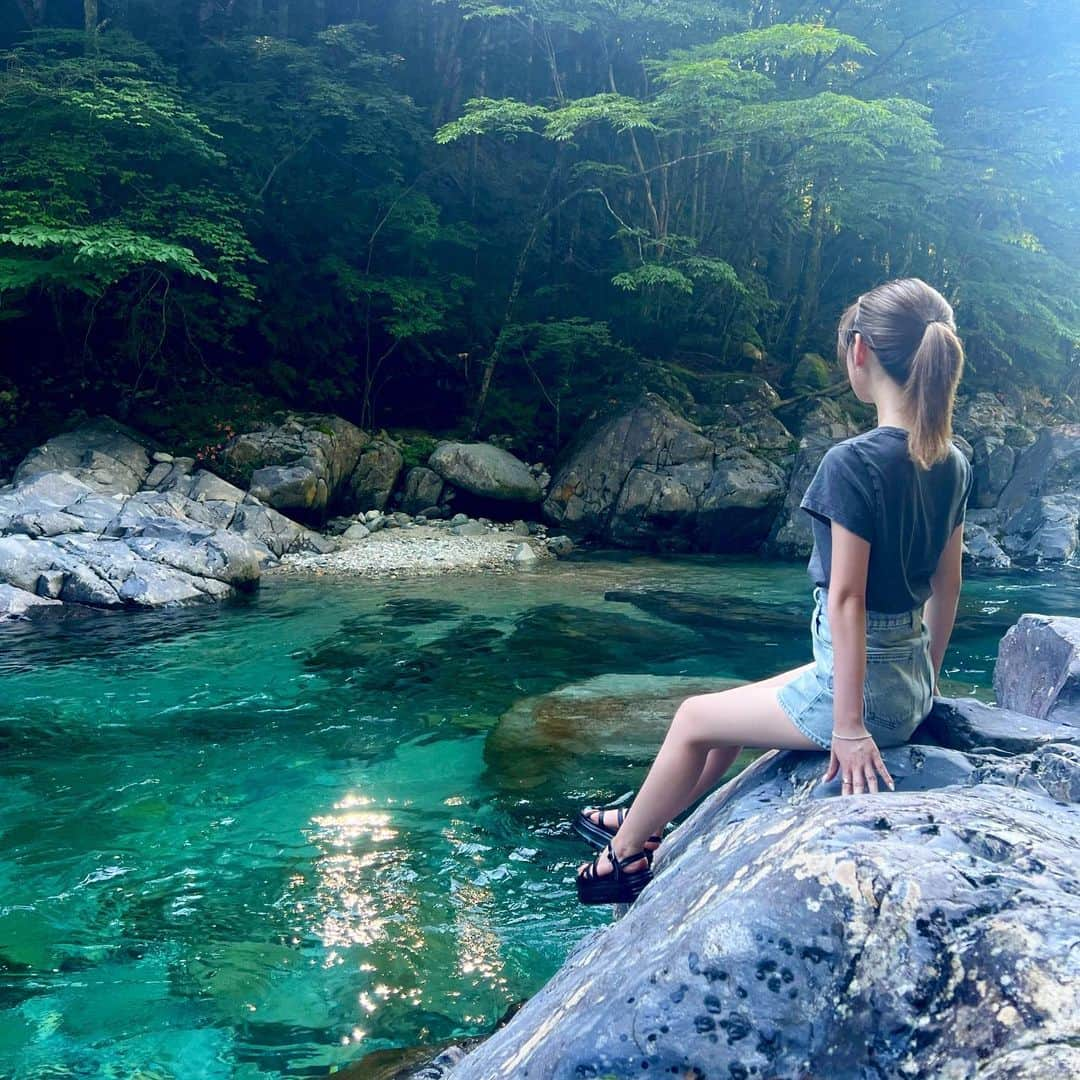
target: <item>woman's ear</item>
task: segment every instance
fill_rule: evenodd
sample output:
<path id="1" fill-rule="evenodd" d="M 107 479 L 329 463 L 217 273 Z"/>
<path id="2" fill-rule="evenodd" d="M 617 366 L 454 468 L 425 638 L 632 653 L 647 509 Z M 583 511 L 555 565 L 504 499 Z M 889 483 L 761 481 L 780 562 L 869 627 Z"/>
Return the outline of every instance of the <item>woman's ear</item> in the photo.
<path id="1" fill-rule="evenodd" d="M 854 346 L 852 350 L 852 360 L 856 368 L 864 368 L 868 363 L 870 350 L 865 341 L 861 333 L 855 336 Z"/>

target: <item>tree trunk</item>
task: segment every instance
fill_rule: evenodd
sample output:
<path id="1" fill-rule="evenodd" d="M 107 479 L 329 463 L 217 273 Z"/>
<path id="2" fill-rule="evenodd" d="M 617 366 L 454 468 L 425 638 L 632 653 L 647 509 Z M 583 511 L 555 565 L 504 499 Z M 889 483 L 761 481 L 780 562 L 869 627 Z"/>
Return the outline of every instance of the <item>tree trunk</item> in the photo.
<path id="1" fill-rule="evenodd" d="M 99 19 L 98 0 L 83 0 L 84 22 L 84 27 L 85 31 L 88 35 L 95 34 L 97 30 Z"/>
<path id="2" fill-rule="evenodd" d="M 282 39 L 286 39 L 289 34 L 289 0 L 278 0 L 277 19 L 277 36 Z"/>
<path id="3" fill-rule="evenodd" d="M 824 232 L 826 193 L 823 178 L 816 178 L 813 187 L 811 215 L 802 272 L 800 276 L 797 314 L 792 336 L 791 361 L 796 361 L 818 310 L 822 248 Z"/>

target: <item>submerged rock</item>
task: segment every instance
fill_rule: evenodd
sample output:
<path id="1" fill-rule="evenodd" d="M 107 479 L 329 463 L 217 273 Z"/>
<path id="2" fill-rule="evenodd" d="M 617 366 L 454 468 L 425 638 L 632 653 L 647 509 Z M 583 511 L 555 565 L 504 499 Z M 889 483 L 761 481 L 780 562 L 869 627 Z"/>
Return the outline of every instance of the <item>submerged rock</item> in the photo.
<path id="1" fill-rule="evenodd" d="M 652 759 L 678 706 L 688 696 L 719 691 L 736 684 L 730 680 L 621 674 L 606 674 L 541 695 L 520 700 L 502 716 L 485 743 L 485 759 L 495 782 L 503 788 L 528 788 L 551 784 L 560 772 L 580 771 L 582 757 L 596 754 L 642 763 Z"/>

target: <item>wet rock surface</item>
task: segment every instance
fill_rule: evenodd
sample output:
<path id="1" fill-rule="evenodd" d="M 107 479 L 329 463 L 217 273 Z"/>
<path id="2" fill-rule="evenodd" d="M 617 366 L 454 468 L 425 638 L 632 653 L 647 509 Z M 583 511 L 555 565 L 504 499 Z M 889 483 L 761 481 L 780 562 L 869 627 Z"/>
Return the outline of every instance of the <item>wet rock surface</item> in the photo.
<path id="1" fill-rule="evenodd" d="M 1015 715 L 974 702 L 938 700 L 916 743 L 883 751 L 896 791 L 841 799 L 837 782 L 822 783 L 825 755 L 771 751 L 706 800 L 664 843 L 655 862 L 655 879 L 621 920 L 586 937 L 552 981 L 509 1023 L 453 1069 L 454 1080 L 508 1077 L 764 1076 L 981 1080 L 1076 1074 L 1080 1067 L 1074 1024 L 1080 1005 L 1076 896 L 1080 887 L 1080 752 L 1075 742 L 1054 741 L 1054 725 L 1026 717 L 1030 731 L 1014 731 Z"/>

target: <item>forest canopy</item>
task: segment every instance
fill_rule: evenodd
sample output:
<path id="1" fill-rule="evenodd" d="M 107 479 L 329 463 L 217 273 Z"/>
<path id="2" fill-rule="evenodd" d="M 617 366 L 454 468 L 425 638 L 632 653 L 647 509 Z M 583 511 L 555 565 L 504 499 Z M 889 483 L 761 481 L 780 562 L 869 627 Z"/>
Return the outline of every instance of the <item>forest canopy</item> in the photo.
<path id="1" fill-rule="evenodd" d="M 831 378 L 835 320 L 848 301 L 887 278 L 915 275 L 934 283 L 955 304 L 974 386 L 1031 381 L 1049 394 L 1080 394 L 1080 38 L 1073 0 L 744 2 L 720 5 L 692 0 L 400 0 L 83 0 L 0 0 L 0 419 L 0 438 L 96 410 L 193 435 L 281 405 L 334 411 L 359 422 L 501 436 L 531 450 L 555 454 L 588 416 L 647 387 L 678 397 L 693 380 L 753 370 L 782 389 Z"/>

